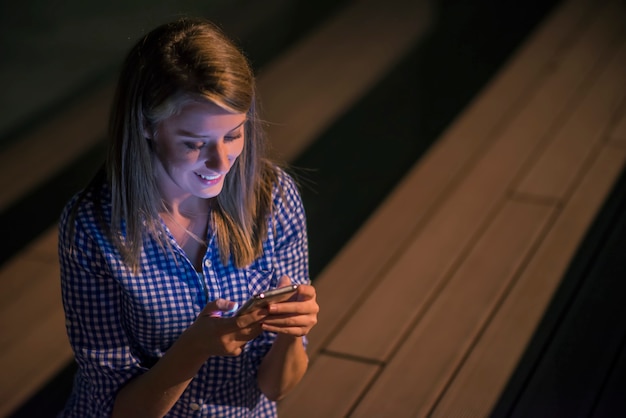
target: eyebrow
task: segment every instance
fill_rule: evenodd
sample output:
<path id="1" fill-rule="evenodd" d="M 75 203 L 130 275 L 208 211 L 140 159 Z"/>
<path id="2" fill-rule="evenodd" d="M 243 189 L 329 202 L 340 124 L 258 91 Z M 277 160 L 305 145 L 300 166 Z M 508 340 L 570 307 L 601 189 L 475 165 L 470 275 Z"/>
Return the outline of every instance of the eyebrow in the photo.
<path id="1" fill-rule="evenodd" d="M 186 130 L 181 128 L 181 129 L 177 130 L 176 134 L 178 135 L 185 136 L 193 138 L 209 138 L 209 136 L 205 135 L 200 135 Z M 228 133 L 231 133 L 239 128 L 246 123 L 246 119 L 239 124 L 235 127 L 228 131 Z"/>

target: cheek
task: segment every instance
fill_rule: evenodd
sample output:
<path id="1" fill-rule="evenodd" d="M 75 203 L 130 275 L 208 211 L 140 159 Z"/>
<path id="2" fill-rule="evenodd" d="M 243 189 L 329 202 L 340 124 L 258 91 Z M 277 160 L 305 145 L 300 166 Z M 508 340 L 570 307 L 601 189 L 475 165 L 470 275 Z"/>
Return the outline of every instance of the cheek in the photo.
<path id="1" fill-rule="evenodd" d="M 242 154 L 244 147 L 244 142 L 242 139 L 241 141 L 237 141 L 236 143 L 229 144 L 228 154 L 230 159 L 232 163 L 233 162 Z"/>
<path id="2" fill-rule="evenodd" d="M 185 152 L 175 149 L 167 144 L 162 144 L 155 149 L 156 156 L 160 162 L 164 167 L 168 167 L 173 168 L 187 165 L 192 164 L 196 161 L 197 157 L 193 152 Z"/>

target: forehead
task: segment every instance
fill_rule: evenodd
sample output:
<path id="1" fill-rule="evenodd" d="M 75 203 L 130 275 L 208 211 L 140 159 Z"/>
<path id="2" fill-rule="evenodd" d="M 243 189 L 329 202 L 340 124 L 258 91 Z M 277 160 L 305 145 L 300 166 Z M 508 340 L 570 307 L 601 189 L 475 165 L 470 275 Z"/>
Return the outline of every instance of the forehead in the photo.
<path id="1" fill-rule="evenodd" d="M 165 119 L 160 123 L 161 127 L 169 131 L 182 132 L 201 137 L 205 136 L 209 137 L 222 135 L 238 128 L 246 121 L 246 113 L 236 113 L 228 111 L 210 102 L 189 101 L 181 105 L 179 112 Z"/>

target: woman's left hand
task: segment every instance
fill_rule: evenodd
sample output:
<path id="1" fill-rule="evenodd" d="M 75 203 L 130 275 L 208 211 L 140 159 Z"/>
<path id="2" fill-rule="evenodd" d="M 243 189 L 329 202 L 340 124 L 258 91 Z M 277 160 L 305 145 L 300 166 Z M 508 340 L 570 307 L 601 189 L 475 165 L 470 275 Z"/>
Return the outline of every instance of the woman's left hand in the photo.
<path id="1" fill-rule="evenodd" d="M 308 334 L 315 324 L 316 326 L 319 307 L 316 301 L 316 292 L 314 287 L 310 285 L 299 285 L 296 293 L 288 300 L 284 302 L 272 304 L 268 307 L 269 314 L 262 322 L 262 326 L 263 330 L 300 337 Z M 282 276 L 277 287 L 282 287 L 291 284 L 291 279 L 287 276 Z"/>

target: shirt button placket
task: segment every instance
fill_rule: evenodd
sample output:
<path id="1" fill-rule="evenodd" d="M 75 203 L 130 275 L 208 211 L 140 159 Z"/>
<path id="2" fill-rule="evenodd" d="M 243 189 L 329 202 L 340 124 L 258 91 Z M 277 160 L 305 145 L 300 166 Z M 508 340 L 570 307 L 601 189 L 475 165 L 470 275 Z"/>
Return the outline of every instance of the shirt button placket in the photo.
<path id="1" fill-rule="evenodd" d="M 210 272 L 211 262 L 209 258 L 205 257 L 203 264 L 202 271 L 198 272 L 198 278 L 200 282 L 204 292 L 205 299 L 204 303 L 210 302 L 209 301 L 210 290 L 209 288 L 210 276 Z"/>
<path id="2" fill-rule="evenodd" d="M 214 273 L 212 268 L 213 264 L 210 258 L 206 257 L 203 263 L 204 265 L 204 273 L 205 286 L 207 286 L 207 290 L 209 294 L 213 298 L 217 297 L 221 297 L 221 290 L 218 283 L 214 279 Z"/>
<path id="3" fill-rule="evenodd" d="M 193 411 L 199 411 L 201 409 L 201 405 L 199 403 L 193 402 L 189 404 L 189 408 Z"/>

